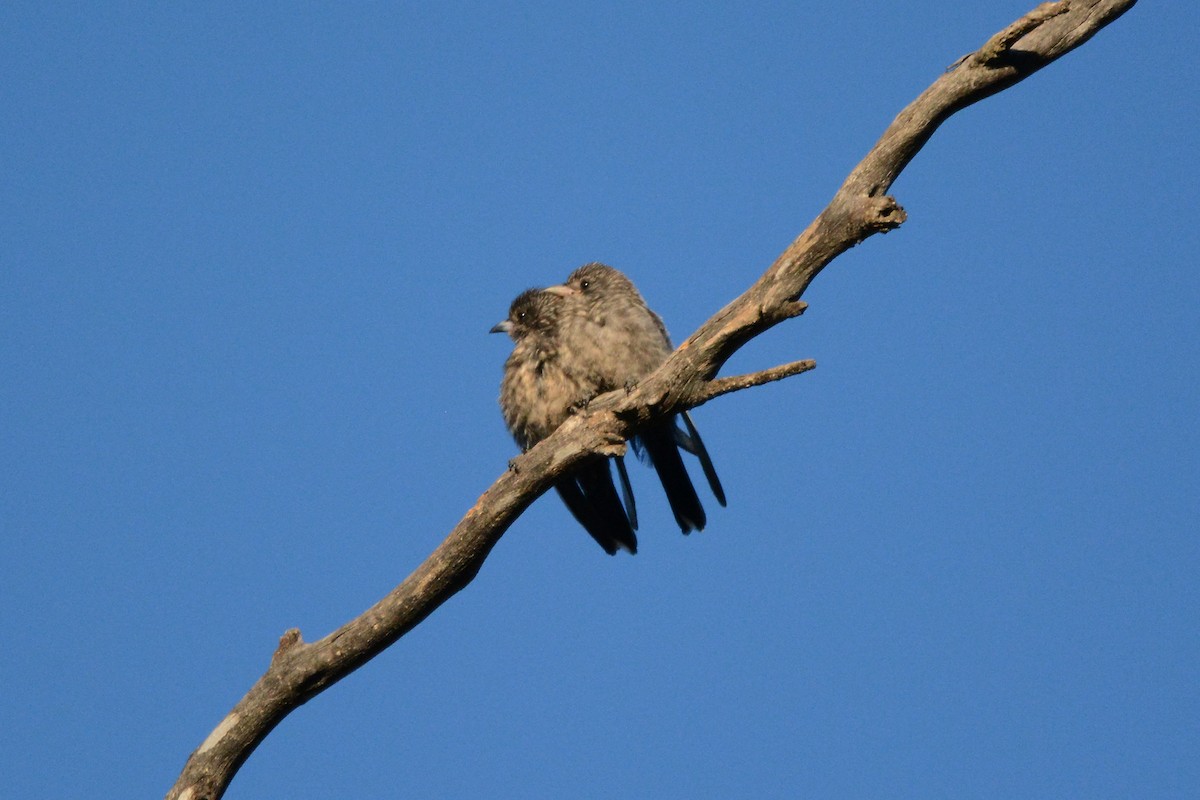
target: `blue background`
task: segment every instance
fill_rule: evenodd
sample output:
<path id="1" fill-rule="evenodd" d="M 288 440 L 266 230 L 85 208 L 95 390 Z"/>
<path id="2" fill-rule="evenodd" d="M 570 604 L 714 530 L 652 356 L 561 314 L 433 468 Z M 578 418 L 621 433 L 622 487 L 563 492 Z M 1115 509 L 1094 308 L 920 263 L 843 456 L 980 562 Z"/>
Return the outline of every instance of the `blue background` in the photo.
<path id="1" fill-rule="evenodd" d="M 507 339 L 486 334 L 521 289 L 557 282 L 583 261 L 604 260 L 626 271 L 680 340 L 752 281 L 823 206 L 895 114 L 954 61 L 1030 8 L 1033 0 L 980 3 L 565 4 L 5 4 L 0 11 L 0 124 L 4 167 L 0 190 L 0 636 L 0 769 L 9 797 L 162 796 L 195 748 L 263 671 L 282 631 L 297 625 L 311 641 L 361 612 L 416 568 L 515 454 L 495 404 Z M 1200 788 L 1200 378 L 1200 278 L 1195 204 L 1199 10 L 1191 3 L 1143 3 L 1091 42 L 1022 84 L 950 119 L 893 187 L 910 221 L 839 258 L 811 287 L 809 313 L 750 343 L 724 374 L 815 357 L 816 372 L 715 401 L 695 413 L 731 499 L 702 534 L 680 537 L 650 471 L 637 467 L 642 552 L 608 559 L 551 496 L 537 502 L 502 539 L 475 582 L 389 651 L 294 713 L 259 747 L 232 784 L 228 797 L 1190 797 Z"/>

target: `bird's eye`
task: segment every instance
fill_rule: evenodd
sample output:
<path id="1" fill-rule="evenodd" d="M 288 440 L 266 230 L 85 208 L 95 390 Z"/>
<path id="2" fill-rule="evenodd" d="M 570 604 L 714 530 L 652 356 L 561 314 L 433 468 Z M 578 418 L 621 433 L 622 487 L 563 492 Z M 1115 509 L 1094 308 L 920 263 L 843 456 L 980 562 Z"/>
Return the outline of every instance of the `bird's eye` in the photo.
<path id="1" fill-rule="evenodd" d="M 590 281 L 585 279 L 580 282 L 580 286 L 581 290 L 587 290 L 590 285 Z"/>
<path id="2" fill-rule="evenodd" d="M 522 321 L 524 320 L 526 316 L 526 312 L 522 311 L 520 311 L 517 315 L 517 319 L 518 321 Z"/>

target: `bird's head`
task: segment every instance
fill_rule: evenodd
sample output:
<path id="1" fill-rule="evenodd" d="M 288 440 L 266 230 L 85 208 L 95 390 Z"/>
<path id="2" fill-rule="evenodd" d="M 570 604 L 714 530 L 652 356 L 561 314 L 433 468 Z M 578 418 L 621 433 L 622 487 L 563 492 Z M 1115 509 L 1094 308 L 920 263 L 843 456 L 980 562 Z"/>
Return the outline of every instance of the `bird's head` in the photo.
<path id="1" fill-rule="evenodd" d="M 513 300 L 507 317 L 490 329 L 491 333 L 506 333 L 516 342 L 531 334 L 547 335 L 553 332 L 557 324 L 562 297 L 546 290 L 534 288 L 523 292 Z"/>

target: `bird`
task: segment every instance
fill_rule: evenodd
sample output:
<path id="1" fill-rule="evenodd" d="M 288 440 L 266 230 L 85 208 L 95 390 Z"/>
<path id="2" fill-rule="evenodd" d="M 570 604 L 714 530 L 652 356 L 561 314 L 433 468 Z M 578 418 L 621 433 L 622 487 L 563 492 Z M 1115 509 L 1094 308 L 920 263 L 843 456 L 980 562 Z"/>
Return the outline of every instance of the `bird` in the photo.
<path id="1" fill-rule="evenodd" d="M 565 301 L 558 311 L 557 336 L 560 367 L 594 395 L 622 388 L 627 390 L 658 367 L 674 349 L 662 319 L 650 309 L 630 279 L 614 267 L 594 262 L 575 269 L 564 283 L 542 290 Z M 707 521 L 705 512 L 679 452 L 681 448 L 697 457 L 712 492 L 721 506 L 726 506 L 726 497 L 710 457 L 689 414 L 685 411 L 638 431 L 630 443 L 656 470 L 675 518 L 683 533 L 704 529 Z"/>
<path id="2" fill-rule="evenodd" d="M 562 297 L 539 289 L 528 289 L 515 298 L 505 319 L 491 328 L 492 333 L 506 333 L 515 344 L 505 363 L 499 402 L 506 425 L 522 451 L 526 451 L 553 433 L 568 417 L 595 395 L 589 381 L 566 367 L 575 359 L 564 358 L 559 326 L 566 300 Z M 625 507 L 618 497 L 607 457 L 596 456 L 556 482 L 555 489 L 571 513 L 603 549 L 612 556 L 621 548 L 633 554 L 637 552 L 636 512 L 623 460 L 616 458 L 618 473 L 622 481 Z"/>

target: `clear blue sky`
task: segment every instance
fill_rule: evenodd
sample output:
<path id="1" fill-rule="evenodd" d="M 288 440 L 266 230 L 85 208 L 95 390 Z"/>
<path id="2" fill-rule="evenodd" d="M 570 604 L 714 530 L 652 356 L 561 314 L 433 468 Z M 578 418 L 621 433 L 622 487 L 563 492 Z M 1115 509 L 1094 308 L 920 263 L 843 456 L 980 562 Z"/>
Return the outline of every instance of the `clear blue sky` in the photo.
<path id="1" fill-rule="evenodd" d="M 516 452 L 495 406 L 507 339 L 486 334 L 521 289 L 559 281 L 577 264 L 603 259 L 630 274 L 679 340 L 749 284 L 817 213 L 898 110 L 955 61 L 1034 3 L 925 1 L 904 3 L 574 4 L 5 4 L 0 11 L 0 136 L 0 486 L 0 769 L 8 797 L 161 797 L 193 750 L 261 673 L 285 628 L 317 639 L 386 594 L 430 552 Z M 648 469 L 637 467 L 642 552 L 607 558 L 552 496 L 537 502 L 502 539 L 476 581 L 391 650 L 290 716 L 241 769 L 229 798 L 620 797 L 1160 798 L 1194 796 L 1200 786 L 1200 277 L 1195 204 L 1199 9 L 1192 3 L 1145 3 L 1062 62 L 949 121 L 893 187 L 910 222 L 838 259 L 811 287 L 809 313 L 750 344 L 726 374 L 811 356 L 819 369 L 789 382 L 720 399 L 695 413 L 731 499 L 702 534 L 681 537 Z"/>

